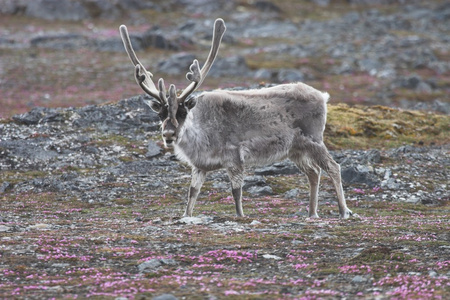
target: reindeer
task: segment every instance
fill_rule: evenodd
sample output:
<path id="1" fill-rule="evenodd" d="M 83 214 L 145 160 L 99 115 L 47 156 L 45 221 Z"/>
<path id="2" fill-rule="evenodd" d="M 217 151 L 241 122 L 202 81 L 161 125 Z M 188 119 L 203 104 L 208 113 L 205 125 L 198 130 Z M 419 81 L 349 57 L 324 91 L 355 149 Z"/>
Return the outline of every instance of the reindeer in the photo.
<path id="1" fill-rule="evenodd" d="M 226 29 L 224 21 L 218 18 L 215 22 L 211 48 L 206 61 L 201 70 L 198 61 L 194 60 L 186 77 L 191 82 L 178 97 L 175 85 L 171 84 L 167 94 L 163 78 L 159 79 L 157 88 L 152 79 L 153 74 L 147 71 L 135 54 L 125 25 L 120 25 L 120 32 L 127 53 L 135 68 L 135 78 L 139 86 L 152 98 L 148 104 L 159 116 L 162 122 L 162 137 L 165 147 L 172 148 L 179 159 L 189 164 L 192 168 L 192 176 L 184 216 L 192 216 L 195 203 L 208 171 L 225 168 L 231 181 L 232 192 L 238 217 L 244 217 L 242 205 L 242 190 L 245 166 L 268 164 L 288 158 L 294 162 L 307 176 L 310 188 L 309 218 L 317 218 L 318 192 L 321 170 L 325 170 L 331 178 L 337 194 L 340 217 L 347 218 L 353 214 L 347 207 L 341 182 L 340 167 L 332 158 L 323 142 L 323 134 L 326 122 L 328 94 L 319 91 L 303 83 L 284 84 L 273 87 L 253 90 L 239 91 L 216 90 L 189 97 L 202 83 L 216 58 L 222 37 Z"/>

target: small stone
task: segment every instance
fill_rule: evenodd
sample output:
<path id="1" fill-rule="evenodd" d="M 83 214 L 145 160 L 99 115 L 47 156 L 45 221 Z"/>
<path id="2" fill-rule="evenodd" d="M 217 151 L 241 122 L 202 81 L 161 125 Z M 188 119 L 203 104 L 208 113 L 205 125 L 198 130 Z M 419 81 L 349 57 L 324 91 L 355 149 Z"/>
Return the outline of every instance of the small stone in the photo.
<path id="1" fill-rule="evenodd" d="M 380 163 L 381 161 L 381 155 L 380 151 L 376 149 L 372 149 L 365 153 L 363 157 L 363 162 L 372 163 Z"/>
<path id="2" fill-rule="evenodd" d="M 298 168 L 292 163 L 288 161 L 283 161 L 281 162 L 275 163 L 271 165 L 255 169 L 255 175 L 287 175 L 298 174 L 299 172 Z"/>
<path id="3" fill-rule="evenodd" d="M 271 187 L 269 186 L 253 186 L 248 189 L 248 192 L 253 195 L 261 196 L 268 195 L 272 195 L 273 193 L 273 191 Z"/>
<path id="4" fill-rule="evenodd" d="M 152 300 L 178 300 L 178 298 L 171 294 L 163 294 L 152 298 Z"/>
<path id="5" fill-rule="evenodd" d="M 0 232 L 6 232 L 11 230 L 11 227 L 6 226 L 4 225 L 0 225 Z"/>
<path id="6" fill-rule="evenodd" d="M 254 77 L 256 79 L 264 80 L 265 79 L 271 79 L 273 75 L 273 71 L 272 71 L 268 69 L 260 69 L 255 72 Z"/>
<path id="7" fill-rule="evenodd" d="M 138 265 L 138 268 L 140 272 L 149 272 L 161 266 L 162 264 L 160 260 L 158 259 L 151 259 L 149 260 L 144 262 Z"/>
<path id="8" fill-rule="evenodd" d="M 153 141 L 149 141 L 147 149 L 147 153 L 145 154 L 146 158 L 152 158 L 159 155 L 161 153 L 162 149 Z"/>
<path id="9" fill-rule="evenodd" d="M 204 222 L 202 218 L 196 217 L 184 217 L 180 219 L 179 222 L 182 223 L 189 225 L 194 225 L 203 224 Z"/>
<path id="10" fill-rule="evenodd" d="M 51 265 L 51 267 L 58 268 L 66 268 L 70 266 L 70 264 L 66 263 L 55 263 Z"/>
<path id="11" fill-rule="evenodd" d="M 269 254 L 265 254 L 261 256 L 266 259 L 281 260 L 282 258 L 278 256 Z"/>
<path id="12" fill-rule="evenodd" d="M 196 57 L 194 54 L 186 53 L 178 53 L 169 57 L 168 59 L 158 62 L 157 69 L 161 72 L 170 75 L 178 74 L 183 72 L 189 68 L 193 61 Z"/>
<path id="13" fill-rule="evenodd" d="M 160 259 L 160 262 L 165 265 L 177 265 L 177 262 L 173 259 L 168 259 L 162 258 L 164 259 Z"/>
<path id="14" fill-rule="evenodd" d="M 367 281 L 368 280 L 364 277 L 360 275 L 357 275 L 353 277 L 352 282 L 355 283 L 362 283 Z"/>
<path id="15" fill-rule="evenodd" d="M 295 188 L 290 190 L 286 192 L 285 191 L 284 197 L 289 199 L 293 199 L 298 198 L 299 194 L 300 194 L 300 190 L 297 188 Z"/>
<path id="16" fill-rule="evenodd" d="M 305 78 L 304 74 L 301 72 L 295 69 L 281 69 L 279 72 L 277 77 L 278 81 L 282 83 L 287 82 L 299 82 L 304 80 Z"/>
<path id="17" fill-rule="evenodd" d="M 429 276 L 432 277 L 437 277 L 438 275 L 438 273 L 436 271 L 432 270 L 431 269 L 428 273 Z"/>
<path id="18" fill-rule="evenodd" d="M 51 225 L 43 223 L 38 223 L 40 224 L 31 225 L 26 228 L 29 230 L 34 230 L 32 229 L 41 230 L 49 230 L 51 227 Z"/>
<path id="19" fill-rule="evenodd" d="M 224 182 L 214 182 L 213 184 L 213 188 L 216 189 L 227 189 L 229 188 L 229 184 L 228 184 Z"/>
<path id="20" fill-rule="evenodd" d="M 0 187 L 0 194 L 4 193 L 9 190 L 12 189 L 12 185 L 8 182 L 5 181 Z"/>

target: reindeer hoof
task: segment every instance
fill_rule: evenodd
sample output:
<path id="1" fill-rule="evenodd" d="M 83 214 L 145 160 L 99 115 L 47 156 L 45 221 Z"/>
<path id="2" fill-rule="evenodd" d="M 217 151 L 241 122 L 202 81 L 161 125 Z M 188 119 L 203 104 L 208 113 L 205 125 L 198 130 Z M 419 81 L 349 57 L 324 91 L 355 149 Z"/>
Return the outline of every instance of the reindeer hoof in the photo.
<path id="1" fill-rule="evenodd" d="M 308 219 L 319 219 L 320 218 L 317 213 L 313 213 L 315 214 L 310 214 L 308 217 Z"/>
<path id="2" fill-rule="evenodd" d="M 347 219 L 351 216 L 358 216 L 355 214 L 350 210 L 348 208 L 345 212 L 340 214 L 340 218 L 343 219 Z"/>

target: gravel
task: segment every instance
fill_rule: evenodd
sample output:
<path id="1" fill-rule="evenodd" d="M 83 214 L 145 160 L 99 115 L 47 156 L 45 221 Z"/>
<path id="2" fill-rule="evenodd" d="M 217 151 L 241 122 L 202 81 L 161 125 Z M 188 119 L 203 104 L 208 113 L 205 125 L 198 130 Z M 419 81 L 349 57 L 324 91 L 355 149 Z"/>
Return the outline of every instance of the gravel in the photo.
<path id="1" fill-rule="evenodd" d="M 12 122 L 0 124 L 1 139 L 0 144 L 0 167 L 6 171 L 39 171 L 31 178 L 26 180 L 6 181 L 1 184 L 0 193 L 9 193 L 65 191 L 88 201 L 107 201 L 116 195 L 126 192 L 146 192 L 156 193 L 179 192 L 170 187 L 181 179 L 184 185 L 188 184 L 189 171 L 186 165 L 177 162 L 174 156 L 162 148 L 158 130 L 159 122 L 155 113 L 151 111 L 145 103 L 146 97 L 138 96 L 120 102 L 116 104 L 63 109 L 36 108 L 28 113 L 14 116 Z M 448 147 L 444 145 L 423 147 L 407 146 L 386 150 L 345 150 L 332 152 L 335 159 L 341 164 L 342 176 L 347 191 L 362 189 L 380 189 L 379 196 L 384 199 L 422 203 L 437 203 L 441 199 L 448 197 L 447 185 L 448 179 L 446 171 L 438 167 L 449 165 Z M 244 190 L 253 196 L 274 195 L 275 193 L 266 178 L 299 174 L 297 167 L 291 162 L 287 160 L 266 166 L 249 168 L 245 179 Z M 229 190 L 229 180 L 222 170 L 208 175 L 217 190 Z M 127 186 L 111 188 L 106 193 L 98 182 L 127 183 Z M 295 197 L 298 193 L 295 186 L 286 194 L 287 199 Z M 434 189 L 425 188 L 424 181 L 433 181 Z M 356 194 L 353 198 L 366 197 L 362 194 Z"/>

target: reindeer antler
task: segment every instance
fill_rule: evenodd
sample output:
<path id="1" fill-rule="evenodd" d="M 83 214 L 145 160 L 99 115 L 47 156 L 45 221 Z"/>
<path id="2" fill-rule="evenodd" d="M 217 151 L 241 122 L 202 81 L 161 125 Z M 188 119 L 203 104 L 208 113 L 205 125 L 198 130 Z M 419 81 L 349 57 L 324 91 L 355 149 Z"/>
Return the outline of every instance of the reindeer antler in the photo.
<path id="1" fill-rule="evenodd" d="M 156 87 L 152 80 L 153 74 L 147 71 L 143 65 L 139 60 L 136 55 L 131 43 L 131 42 L 126 25 L 120 25 L 120 31 L 121 37 L 124 44 L 125 49 L 130 59 L 135 67 L 135 78 L 138 84 L 146 93 L 155 98 L 161 101 L 163 100 L 159 98 L 159 92 Z"/>
<path id="2" fill-rule="evenodd" d="M 223 36 L 226 30 L 224 19 L 219 18 L 215 20 L 211 49 L 205 63 L 201 70 L 200 70 L 198 61 L 195 59 L 190 67 L 190 72 L 186 73 L 186 78 L 190 81 L 192 81 L 190 85 L 186 88 L 178 98 L 178 101 L 181 103 L 185 101 L 187 97 L 191 94 L 201 85 L 213 64 L 218 52 L 221 42 Z"/>
<path id="3" fill-rule="evenodd" d="M 179 97 L 176 97 L 176 93 L 170 93 L 171 90 L 176 91 L 175 85 L 171 85 L 169 91 L 169 100 L 173 95 L 178 103 L 183 103 L 189 95 L 193 93 L 202 83 L 210 69 L 217 55 L 226 26 L 223 20 L 219 18 L 215 22 L 211 49 L 204 66 L 200 69 L 198 60 L 194 60 L 190 67 L 190 71 L 186 74 L 186 78 L 191 82 L 187 88 L 183 91 Z M 157 89 L 152 79 L 153 75 L 151 72 L 147 71 L 136 55 L 131 43 L 131 42 L 126 25 L 120 25 L 120 31 L 121 37 L 128 55 L 135 68 L 135 78 L 139 86 L 148 94 L 159 101 L 161 104 L 168 103 L 164 82 L 162 78 L 158 81 L 158 87 Z"/>

